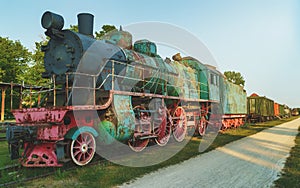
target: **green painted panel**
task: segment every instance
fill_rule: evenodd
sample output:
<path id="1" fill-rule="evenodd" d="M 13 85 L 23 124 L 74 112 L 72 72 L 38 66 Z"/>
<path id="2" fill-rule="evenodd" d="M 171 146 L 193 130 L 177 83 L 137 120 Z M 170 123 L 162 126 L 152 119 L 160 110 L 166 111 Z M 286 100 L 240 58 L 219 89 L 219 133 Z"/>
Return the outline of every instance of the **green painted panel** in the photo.
<path id="1" fill-rule="evenodd" d="M 251 114 L 257 114 L 263 116 L 274 116 L 274 101 L 265 97 L 255 96 L 251 97 L 248 97 L 247 100 L 247 105 L 248 113 Z"/>
<path id="2" fill-rule="evenodd" d="M 155 43 L 149 41 L 149 40 L 144 39 L 142 40 L 136 41 L 134 44 L 134 50 L 141 53 L 151 56 L 155 56 L 157 53 L 157 48 L 155 44 Z"/>
<path id="3" fill-rule="evenodd" d="M 114 95 L 113 104 L 113 105 L 118 122 L 117 129 L 115 136 L 118 140 L 126 140 L 130 138 L 130 137 L 133 133 L 135 129 L 135 117 L 131 102 L 131 96 L 118 95 Z"/>
<path id="4" fill-rule="evenodd" d="M 285 115 L 284 106 L 284 105 L 279 104 L 279 113 L 281 116 Z"/>
<path id="5" fill-rule="evenodd" d="M 173 62 L 172 62 L 174 67 L 176 68 L 178 73 L 178 77 L 175 77 L 174 82 L 175 87 L 176 85 L 177 94 L 178 92 L 179 96 L 185 98 L 198 99 L 200 98 L 199 87 L 196 71 L 190 67 L 186 66 L 180 62 L 175 61 Z"/>
<path id="6" fill-rule="evenodd" d="M 219 80 L 220 73 L 217 71 L 210 68 L 209 67 L 207 71 L 208 77 L 208 81 L 209 85 L 208 83 L 209 93 L 209 99 L 211 100 L 220 101 L 220 86 L 219 88 L 220 82 L 219 84 L 220 78 Z"/>
<path id="7" fill-rule="evenodd" d="M 104 120 L 105 121 L 101 121 L 98 126 L 99 134 L 98 140 L 102 142 L 103 143 L 107 144 L 111 144 L 115 140 L 116 136 L 116 128 L 114 124 L 112 122 Z"/>
<path id="8" fill-rule="evenodd" d="M 200 86 L 200 99 L 203 99 L 208 100 L 209 98 L 208 78 L 207 71 L 207 67 L 201 63 L 197 60 L 191 57 L 185 57 L 187 58 L 183 58 L 182 63 L 187 65 L 196 71 L 195 74 L 197 78 L 198 83 Z"/>
<path id="9" fill-rule="evenodd" d="M 224 87 L 225 85 L 224 94 L 225 98 L 224 103 L 224 113 L 227 114 L 246 114 L 247 112 L 247 96 L 246 92 L 242 87 L 232 83 L 226 80 L 224 80 Z"/>
<path id="10" fill-rule="evenodd" d="M 144 92 L 149 93 L 166 95 L 173 96 L 177 96 L 188 99 L 201 99 L 208 100 L 209 96 L 208 75 L 206 66 L 201 63 L 195 59 L 189 57 L 183 58 L 179 61 L 163 61 L 162 58 L 157 55 L 154 57 L 150 57 L 144 54 L 129 50 L 124 49 L 128 62 L 128 67 L 127 65 L 124 77 L 121 81 L 121 85 L 132 91 L 137 92 Z M 219 91 L 218 87 L 216 87 L 216 91 Z"/>

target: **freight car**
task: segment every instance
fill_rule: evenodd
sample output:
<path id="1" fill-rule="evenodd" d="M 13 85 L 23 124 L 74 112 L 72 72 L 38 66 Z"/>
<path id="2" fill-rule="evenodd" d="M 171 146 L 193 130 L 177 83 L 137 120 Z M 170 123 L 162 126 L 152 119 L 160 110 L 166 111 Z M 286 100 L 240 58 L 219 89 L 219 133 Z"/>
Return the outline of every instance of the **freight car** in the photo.
<path id="1" fill-rule="evenodd" d="M 291 112 L 291 115 L 294 116 L 298 116 L 299 114 L 299 109 L 297 108 L 293 108 Z"/>
<path id="2" fill-rule="evenodd" d="M 248 121 L 251 122 L 260 122 L 264 121 L 271 120 L 274 118 L 274 101 L 264 96 L 260 96 L 254 93 L 247 98 L 247 107 Z"/>
<path id="3" fill-rule="evenodd" d="M 277 118 L 283 118 L 285 116 L 284 105 L 274 102 L 274 116 Z"/>
<path id="4" fill-rule="evenodd" d="M 82 166 L 88 164 L 93 158 L 99 140 L 108 144 L 118 141 L 128 145 L 133 151 L 140 152 L 147 146 L 150 140 L 160 146 L 166 146 L 172 134 L 176 141 L 180 142 L 184 140 L 189 129 L 195 130 L 201 135 L 205 134 L 207 125 L 219 127 L 224 110 L 225 112 L 223 124 L 226 128 L 230 126 L 239 126 L 244 123 L 246 94 L 244 90 L 224 80 L 223 75 L 212 66 L 205 65 L 192 57 L 182 57 L 178 54 L 172 57 L 174 61 L 164 60 L 158 55 L 155 43 L 147 40 L 138 40 L 132 46 L 132 37 L 130 33 L 120 29 L 110 33 L 102 40 L 93 39 L 93 15 L 86 13 L 78 14 L 78 25 L 79 33 L 63 28 L 64 19 L 59 15 L 46 11 L 41 18 L 42 26 L 46 29 L 45 33 L 50 39 L 47 45 L 43 47 L 45 72 L 42 77 L 53 79 L 53 88 L 48 92 L 40 106 L 36 108 L 19 109 L 11 110 L 17 122 L 8 126 L 6 134 L 12 159 L 20 158 L 23 166 L 31 167 L 62 166 L 64 161 L 71 159 L 75 164 Z M 25 149 L 19 153 L 21 147 Z M 102 134 L 109 137 L 101 137 Z M 231 94 L 226 96 L 227 92 Z M 241 102 L 242 106 L 238 106 Z"/>
<path id="5" fill-rule="evenodd" d="M 292 111 L 287 105 L 283 105 L 284 107 L 284 117 L 287 118 L 291 117 L 291 113 Z"/>

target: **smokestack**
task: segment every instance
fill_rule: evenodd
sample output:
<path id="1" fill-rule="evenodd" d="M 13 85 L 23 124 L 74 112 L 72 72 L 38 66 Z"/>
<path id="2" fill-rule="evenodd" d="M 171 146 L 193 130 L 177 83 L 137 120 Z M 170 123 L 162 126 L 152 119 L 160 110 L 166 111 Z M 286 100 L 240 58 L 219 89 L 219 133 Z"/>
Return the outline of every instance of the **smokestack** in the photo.
<path id="1" fill-rule="evenodd" d="M 93 28 L 94 16 L 92 14 L 86 13 L 81 13 L 77 15 L 78 19 L 78 27 L 79 33 L 93 37 Z"/>
<path id="2" fill-rule="evenodd" d="M 41 21 L 41 25 L 42 23 L 43 28 L 48 29 L 52 29 L 50 28 L 60 30 L 62 29 L 64 25 L 64 21 L 63 17 L 57 14 L 53 13 L 49 11 L 46 11 L 43 15 Z"/>

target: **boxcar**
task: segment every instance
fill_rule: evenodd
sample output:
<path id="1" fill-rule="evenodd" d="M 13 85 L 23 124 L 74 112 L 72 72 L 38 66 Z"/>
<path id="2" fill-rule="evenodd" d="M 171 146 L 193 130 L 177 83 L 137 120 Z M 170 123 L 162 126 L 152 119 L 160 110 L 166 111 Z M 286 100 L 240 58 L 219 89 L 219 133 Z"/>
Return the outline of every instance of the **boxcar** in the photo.
<path id="1" fill-rule="evenodd" d="M 274 101 L 264 96 L 259 96 L 256 94 L 252 94 L 251 96 L 247 97 L 247 106 L 248 120 L 251 122 L 261 122 L 273 119 L 274 117 Z"/>
<path id="2" fill-rule="evenodd" d="M 299 114 L 299 112 L 297 108 L 293 108 L 291 112 L 291 115 L 294 116 L 298 116 Z"/>
<path id="3" fill-rule="evenodd" d="M 284 117 L 287 118 L 291 117 L 291 110 L 287 105 L 283 105 L 284 113 Z"/>
<path id="4" fill-rule="evenodd" d="M 280 117 L 279 106 L 279 104 L 275 102 L 274 103 L 274 116 L 276 117 Z"/>
<path id="5" fill-rule="evenodd" d="M 284 105 L 274 102 L 274 117 L 277 118 L 281 118 L 285 117 L 285 114 Z"/>
<path id="6" fill-rule="evenodd" d="M 280 104 L 279 105 L 279 114 L 282 119 L 285 115 L 284 105 Z"/>

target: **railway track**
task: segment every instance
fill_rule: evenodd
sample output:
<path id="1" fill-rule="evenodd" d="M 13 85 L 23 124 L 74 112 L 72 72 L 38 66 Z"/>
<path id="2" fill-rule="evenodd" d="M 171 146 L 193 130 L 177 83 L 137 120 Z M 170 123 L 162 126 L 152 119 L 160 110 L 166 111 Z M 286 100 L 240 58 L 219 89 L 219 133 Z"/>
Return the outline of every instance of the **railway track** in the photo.
<path id="1" fill-rule="evenodd" d="M 49 171 L 40 174 L 36 176 L 28 177 L 21 177 L 21 174 L 23 174 L 19 172 L 22 170 L 24 170 L 23 172 L 25 172 L 26 168 L 19 165 L 19 164 L 7 166 L 3 168 L 0 168 L 0 180 L 3 173 L 13 175 L 11 176 L 16 175 L 14 176 L 18 178 L 12 178 L 15 179 L 19 179 L 17 180 L 10 181 L 0 184 L 0 187 L 7 187 L 14 186 L 17 184 L 26 182 L 31 181 L 37 179 L 44 178 L 48 176 L 55 175 L 58 171 L 63 172 L 69 171 L 77 168 L 79 167 L 70 162 L 68 163 L 66 163 L 64 167 L 58 168 L 50 168 Z M 89 165 L 88 163 L 87 167 L 97 165 L 104 161 L 106 161 L 100 157 L 96 157 Z"/>
<path id="2" fill-rule="evenodd" d="M 13 175 L 13 174 L 17 174 L 18 172 L 21 168 L 22 167 L 18 164 L 13 164 L 15 165 L 9 165 L 2 168 L 0 168 L 0 179 L 2 179 L 4 174 Z M 10 185 L 9 181 L 8 183 L 6 183 L 0 184 L 0 187 L 6 187 Z"/>
<path id="3" fill-rule="evenodd" d="M 17 180 L 10 181 L 0 184 L 0 187 L 6 187 L 15 185 L 19 183 L 26 182 L 32 180 L 41 178 L 49 176 L 56 173 L 54 172 L 56 171 L 52 171 L 50 172 L 41 174 L 41 175 L 25 178 Z M 12 167 L 3 168 L 2 171 L 0 169 L 1 174 L 0 175 L 0 179 L 2 173 L 8 173 L 10 175 L 15 175 L 15 177 L 19 177 L 18 176 L 19 170 L 24 169 L 21 166 L 17 165 L 16 164 L 16 168 L 13 164 Z M 19 178 L 15 178 L 17 179 Z"/>
<path id="4" fill-rule="evenodd" d="M 4 171 L 10 173 L 8 172 L 12 172 L 16 171 L 22 167 L 18 164 L 14 164 L 16 165 L 9 165 L 2 168 L 0 168 L 0 171 L 1 172 Z M 2 174 L 0 173 L 0 178 L 2 177 Z"/>

